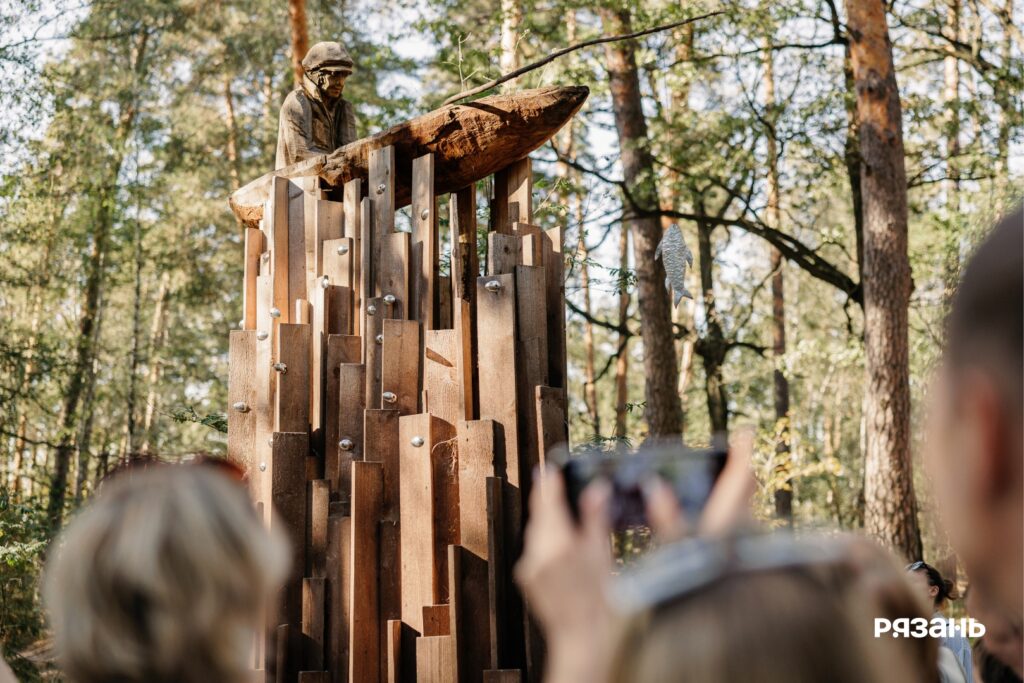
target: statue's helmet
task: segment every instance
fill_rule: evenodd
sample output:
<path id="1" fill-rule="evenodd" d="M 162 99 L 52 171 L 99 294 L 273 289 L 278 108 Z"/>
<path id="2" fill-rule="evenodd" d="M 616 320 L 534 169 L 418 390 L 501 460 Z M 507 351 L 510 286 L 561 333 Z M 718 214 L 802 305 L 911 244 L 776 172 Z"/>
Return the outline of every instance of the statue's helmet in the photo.
<path id="1" fill-rule="evenodd" d="M 348 52 L 339 42 L 319 42 L 310 48 L 301 63 L 306 73 L 312 73 L 318 71 L 334 71 L 349 74 L 353 73 L 353 62 Z"/>

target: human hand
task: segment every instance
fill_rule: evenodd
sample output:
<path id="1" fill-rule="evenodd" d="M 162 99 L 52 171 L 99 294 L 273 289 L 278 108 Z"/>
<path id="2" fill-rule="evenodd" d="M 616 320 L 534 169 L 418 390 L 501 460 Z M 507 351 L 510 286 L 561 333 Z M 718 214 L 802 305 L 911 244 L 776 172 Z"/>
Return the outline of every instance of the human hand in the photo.
<path id="1" fill-rule="evenodd" d="M 550 683 L 600 683 L 607 674 L 608 662 L 603 658 L 611 649 L 608 645 L 612 637 L 613 622 L 606 595 L 612 569 L 608 507 L 610 488 L 603 480 L 591 484 L 580 497 L 580 523 L 574 522 L 567 503 L 563 478 L 559 471 L 549 467 L 536 482 L 530 496 L 530 518 L 524 536 L 524 553 L 515 568 L 515 577 L 531 610 L 547 636 L 549 656 L 546 680 Z"/>

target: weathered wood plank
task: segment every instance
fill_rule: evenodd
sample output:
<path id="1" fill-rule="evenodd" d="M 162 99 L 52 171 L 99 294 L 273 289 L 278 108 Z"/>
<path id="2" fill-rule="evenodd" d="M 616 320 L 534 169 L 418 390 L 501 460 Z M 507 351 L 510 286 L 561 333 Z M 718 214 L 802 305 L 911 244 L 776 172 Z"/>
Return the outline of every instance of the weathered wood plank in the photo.
<path id="1" fill-rule="evenodd" d="M 400 495 L 400 523 L 401 605 L 402 621 L 419 633 L 423 633 L 422 606 L 435 604 L 435 568 L 434 564 L 435 528 L 433 521 L 436 511 L 433 472 L 430 455 L 431 441 L 431 419 L 428 414 L 399 417 L 400 473 L 399 481 Z"/>
<path id="2" fill-rule="evenodd" d="M 282 589 L 280 603 L 283 607 L 278 622 L 292 625 L 296 634 L 301 633 L 302 613 L 302 583 L 306 549 L 301 540 L 305 537 L 306 519 L 306 485 L 305 462 L 309 449 L 308 433 L 280 433 L 273 434 L 273 454 L 268 466 L 271 471 L 269 501 L 273 504 L 268 511 L 270 527 L 284 533 L 286 537 L 295 540 L 291 543 L 292 555 L 292 570 Z M 298 651 L 289 653 L 290 661 L 297 663 L 301 661 L 302 654 L 300 646 Z M 296 637 L 295 644 L 300 645 L 302 640 Z"/>
<path id="3" fill-rule="evenodd" d="M 329 334 L 348 334 L 352 328 L 352 295 L 349 287 L 329 285 L 324 293 L 325 323 L 325 331 Z"/>
<path id="4" fill-rule="evenodd" d="M 510 274 L 477 278 L 477 333 L 479 358 L 487 360 L 478 364 L 480 419 L 493 419 L 497 425 L 505 447 L 504 457 L 499 459 L 505 466 L 505 472 L 499 472 L 499 476 L 506 476 L 510 484 L 518 488 L 520 484 L 519 449 L 517 426 L 517 393 L 510 389 L 516 386 L 516 307 L 515 276 Z"/>
<path id="5" fill-rule="evenodd" d="M 376 296 L 373 271 L 377 266 L 371 262 L 374 254 L 373 245 L 372 203 L 369 197 L 364 197 L 359 204 L 359 278 L 360 282 L 359 291 L 359 319 L 361 324 L 365 324 L 367 314 L 366 310 L 370 300 Z M 360 327 L 360 332 L 366 339 L 365 327 Z M 364 362 L 367 362 L 365 355 L 365 340 L 364 343 Z M 372 337 L 369 338 L 372 343 Z"/>
<path id="6" fill-rule="evenodd" d="M 349 673 L 349 681 L 379 681 L 380 671 L 380 638 L 381 632 L 378 607 L 378 572 L 379 546 L 378 523 L 381 517 L 383 477 L 382 464 L 373 462 L 352 462 L 351 512 L 352 536 L 351 574 L 350 578 L 351 614 Z"/>
<path id="7" fill-rule="evenodd" d="M 253 228 L 246 228 L 244 235 L 243 297 L 243 307 L 242 330 L 256 330 L 257 302 L 257 277 L 259 273 L 260 256 L 264 249 L 263 231 Z"/>
<path id="8" fill-rule="evenodd" d="M 567 385 L 567 371 L 565 311 L 565 257 L 563 252 L 564 230 L 561 226 L 547 230 L 542 236 L 543 246 L 543 259 L 546 281 L 546 308 L 548 339 L 548 381 L 551 386 L 566 389 Z"/>
<path id="9" fill-rule="evenodd" d="M 491 231 L 488 235 L 488 252 L 487 271 L 488 275 L 497 275 L 513 273 L 516 266 L 522 264 L 522 241 L 518 236 Z"/>
<path id="10" fill-rule="evenodd" d="M 282 324 L 278 328 L 275 371 L 276 377 L 276 392 L 274 430 L 288 432 L 308 432 L 310 423 L 311 379 L 310 353 L 311 349 L 311 329 L 309 325 L 299 324 Z"/>
<path id="11" fill-rule="evenodd" d="M 275 683 L 284 683 L 291 680 L 297 673 L 297 658 L 294 654 L 295 650 L 292 643 L 298 639 L 292 638 L 292 630 L 290 624 L 284 623 L 277 626 L 274 630 L 274 659 L 267 663 L 268 678 L 272 673 Z"/>
<path id="12" fill-rule="evenodd" d="M 541 237 L 542 229 L 538 226 L 529 223 L 517 222 L 512 223 L 512 234 L 521 238 L 521 261 L 522 265 L 533 266 L 543 266 L 543 243 Z"/>
<path id="13" fill-rule="evenodd" d="M 437 329 L 438 316 L 436 282 L 439 253 L 438 238 L 437 204 L 434 192 L 434 154 L 428 154 L 412 160 L 412 230 L 410 256 L 410 269 L 412 274 L 409 290 L 409 309 L 408 318 L 420 321 L 424 330 Z"/>
<path id="14" fill-rule="evenodd" d="M 508 646 L 506 635 L 509 630 L 505 625 L 508 617 L 507 602 L 507 586 L 505 544 L 504 483 L 501 477 L 487 477 L 486 482 L 487 511 L 488 612 L 490 639 L 490 660 L 493 666 L 500 666 L 505 659 Z"/>
<path id="15" fill-rule="evenodd" d="M 343 236 L 353 241 L 352 249 L 353 261 L 352 276 L 353 298 L 353 334 L 360 334 L 362 317 L 361 313 L 363 305 L 364 291 L 362 284 L 362 247 L 361 242 L 362 236 L 361 213 L 362 180 L 354 179 L 344 184 L 343 197 L 345 209 L 344 216 Z"/>
<path id="16" fill-rule="evenodd" d="M 314 578 L 325 578 L 327 573 L 327 544 L 329 504 L 329 483 L 321 478 L 309 482 L 308 503 L 308 518 L 309 522 L 307 537 L 307 574 Z"/>
<path id="17" fill-rule="evenodd" d="M 304 578 L 302 586 L 302 630 L 304 649 L 303 667 L 307 670 L 322 670 L 324 665 L 324 634 L 325 578 Z"/>
<path id="18" fill-rule="evenodd" d="M 361 337 L 349 335 L 327 335 L 323 377 L 324 388 L 322 393 L 323 401 L 323 415 L 332 417 L 323 421 L 323 449 L 325 465 L 325 474 L 332 466 L 331 461 L 337 462 L 339 457 L 338 449 L 340 438 L 339 431 L 340 423 L 338 418 L 341 410 L 340 367 L 342 363 L 359 364 L 361 354 Z"/>
<path id="19" fill-rule="evenodd" d="M 449 631 L 453 637 L 457 663 L 457 676 L 460 683 L 468 683 L 480 681 L 484 670 L 491 668 L 488 574 L 487 561 L 461 546 L 453 545 L 449 547 L 450 620 Z"/>
<path id="20" fill-rule="evenodd" d="M 437 300 L 437 310 L 436 329 L 452 329 L 453 323 L 453 301 L 452 278 L 448 275 L 439 275 L 437 278 L 437 284 L 435 288 Z"/>
<path id="21" fill-rule="evenodd" d="M 274 426 L 274 401 L 275 385 L 272 367 L 275 350 L 274 339 L 276 327 L 272 322 L 270 311 L 272 304 L 272 275 L 267 272 L 258 275 L 257 288 L 258 298 L 256 364 L 253 372 L 255 376 L 256 390 L 255 414 L 256 418 L 256 435 L 254 463 L 266 463 L 270 460 L 272 434 Z M 264 487 L 264 480 L 269 477 L 257 466 L 251 473 L 250 485 L 257 501 L 270 501 L 264 496 L 270 491 Z M 266 262 L 269 263 L 269 253 L 265 252 Z"/>
<path id="22" fill-rule="evenodd" d="M 520 487 L 522 492 L 522 500 L 529 500 L 531 473 L 540 461 L 535 394 L 535 387 L 546 384 L 548 367 L 545 297 L 545 271 L 543 267 L 533 266 L 517 266 L 515 270 L 516 283 L 517 389 L 518 426 L 519 434 L 517 445 Z"/>
<path id="23" fill-rule="evenodd" d="M 502 669 L 500 670 L 488 670 L 483 672 L 483 683 L 522 683 L 522 674 L 520 670 L 516 669 Z"/>
<path id="24" fill-rule="evenodd" d="M 416 638 L 417 683 L 456 683 L 455 670 L 456 666 L 453 637 L 449 636 L 433 636 Z"/>
<path id="25" fill-rule="evenodd" d="M 332 683 L 345 683 L 348 679 L 348 653 L 350 614 L 350 603 L 349 586 L 351 579 L 351 517 L 332 514 L 328 520 L 328 573 L 326 587 L 327 610 L 326 649 L 327 663 Z"/>
<path id="26" fill-rule="evenodd" d="M 537 438 L 539 445 L 539 463 L 541 467 L 551 462 L 551 454 L 555 448 L 566 445 L 568 441 L 568 426 L 565 419 L 566 411 L 566 397 L 564 389 L 545 386 L 537 386 L 535 396 L 538 432 Z"/>
<path id="27" fill-rule="evenodd" d="M 286 178 L 276 177 L 273 181 L 272 210 L 269 215 L 270 220 L 267 226 L 269 238 L 271 271 L 273 279 L 273 305 L 280 313 L 280 317 L 276 318 L 276 323 L 288 323 L 290 318 L 291 304 L 289 270 L 288 202 L 290 182 Z"/>
<path id="28" fill-rule="evenodd" d="M 459 353 L 458 338 L 455 330 L 429 330 L 425 332 L 423 385 L 426 402 L 423 410 L 438 417 L 454 427 L 457 421 L 461 418 L 460 391 L 457 365 Z"/>
<path id="29" fill-rule="evenodd" d="M 418 412 L 420 365 L 420 323 L 416 321 L 400 320 L 385 320 L 383 324 L 382 363 L 382 405 L 372 407 L 393 408 L 403 415 L 410 415 Z"/>
<path id="30" fill-rule="evenodd" d="M 403 232 L 392 232 L 383 236 L 380 257 L 380 275 L 378 284 L 386 305 L 391 308 L 390 317 L 397 319 L 408 319 L 412 308 L 409 292 L 410 234 Z"/>
<path id="31" fill-rule="evenodd" d="M 325 478 L 330 482 L 332 494 L 337 494 L 341 500 L 347 500 L 351 487 L 351 462 L 362 459 L 363 437 L 363 401 L 365 381 L 365 366 L 358 364 L 341 363 L 339 367 L 339 400 L 337 457 L 329 460 L 325 463 Z"/>
<path id="32" fill-rule="evenodd" d="M 395 197 L 394 193 L 396 177 L 395 168 L 395 150 L 391 145 L 369 150 L 368 159 L 368 194 L 372 202 L 373 220 L 372 261 L 374 269 L 373 274 L 375 279 L 374 296 L 383 296 L 381 276 L 381 271 L 377 270 L 381 265 L 385 237 L 394 231 Z"/>
<path id="33" fill-rule="evenodd" d="M 252 461 L 256 454 L 257 424 L 257 398 L 258 384 L 257 377 L 259 373 L 256 330 L 232 330 L 229 336 L 228 432 L 227 455 L 229 460 L 239 466 L 251 478 L 251 472 L 257 469 Z"/>
<path id="34" fill-rule="evenodd" d="M 423 617 L 424 627 L 423 636 L 438 636 L 451 635 L 450 626 L 450 614 L 448 605 L 427 605 L 423 607 Z"/>
<path id="35" fill-rule="evenodd" d="M 382 361 L 383 341 L 383 325 L 385 320 L 390 318 L 390 307 L 386 307 L 382 297 L 375 297 L 369 299 L 367 304 L 363 339 L 364 357 L 367 370 L 365 393 L 365 405 L 372 408 L 381 405 Z"/>
<path id="36" fill-rule="evenodd" d="M 461 421 L 457 424 L 458 435 L 458 474 L 460 505 L 460 531 L 461 545 L 469 552 L 488 560 L 488 548 L 487 479 L 496 476 L 495 458 L 497 453 L 502 452 L 501 444 L 495 442 L 498 438 L 496 425 L 492 419 L 491 420 Z"/>
<path id="37" fill-rule="evenodd" d="M 416 643 L 417 633 L 408 625 L 398 620 L 390 620 L 387 624 L 388 634 L 387 645 L 388 655 L 387 659 L 388 663 L 386 679 L 389 683 L 416 683 Z"/>
<path id="38" fill-rule="evenodd" d="M 461 419 L 473 419 L 477 416 L 476 399 L 476 345 L 474 320 L 476 313 L 476 278 L 480 276 L 477 251 L 476 196 L 475 186 L 471 185 L 451 194 L 449 211 L 452 233 L 458 237 L 453 240 L 452 269 L 454 294 L 453 299 L 453 327 L 456 331 L 459 353 L 457 365 L 460 391 Z"/>
<path id="39" fill-rule="evenodd" d="M 509 226 L 517 222 L 526 223 L 531 223 L 533 214 L 532 193 L 532 163 L 530 157 L 525 157 L 507 166 L 506 173 L 508 207 L 507 214 Z"/>
<path id="40" fill-rule="evenodd" d="M 301 671 L 298 679 L 299 683 L 329 683 L 329 672 L 323 671 Z"/>

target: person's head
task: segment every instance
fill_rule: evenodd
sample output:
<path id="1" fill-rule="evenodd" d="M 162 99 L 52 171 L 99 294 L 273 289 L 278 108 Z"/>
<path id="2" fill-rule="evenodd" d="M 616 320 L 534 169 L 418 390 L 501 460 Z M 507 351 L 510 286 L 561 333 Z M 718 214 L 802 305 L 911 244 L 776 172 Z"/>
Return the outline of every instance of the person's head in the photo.
<path id="1" fill-rule="evenodd" d="M 986 631 L 977 644 L 984 643 L 985 658 L 989 660 L 994 657 L 1016 672 L 1017 677 L 1024 675 L 1024 643 L 1020 624 L 1006 615 L 1005 610 L 995 604 L 970 586 L 964 596 L 964 603 L 969 616 L 984 625 Z M 993 670 L 999 670 L 998 665 L 989 663 Z M 993 681 L 1004 680 L 1000 678 L 992 678 Z M 983 678 L 984 682 L 989 683 L 989 678 Z M 983 664 L 979 663 L 977 667 L 981 668 Z"/>
<path id="2" fill-rule="evenodd" d="M 1024 223 L 1020 207 L 1001 221 L 971 257 L 952 302 L 947 322 L 947 347 L 930 396 L 931 411 L 925 462 L 935 489 L 937 508 L 952 545 L 962 562 L 975 590 L 990 594 L 1021 620 L 1024 600 L 1024 439 L 1024 389 L 1022 357 L 1024 346 Z"/>
<path id="3" fill-rule="evenodd" d="M 302 61 L 302 66 L 306 74 L 317 86 L 326 97 L 333 100 L 341 96 L 344 90 L 346 80 L 353 71 L 353 62 L 348 52 L 339 42 L 320 42 L 311 47 Z"/>
<path id="4" fill-rule="evenodd" d="M 943 578 L 940 572 L 933 566 L 919 560 L 907 565 L 906 570 L 912 582 L 922 595 L 926 597 L 934 609 L 938 608 L 954 595 L 954 585 L 952 581 Z"/>
<path id="5" fill-rule="evenodd" d="M 619 644 L 611 681 L 615 683 L 660 683 L 666 681 L 691 681 L 709 683 L 755 680 L 765 683 L 858 683 L 864 681 L 909 682 L 934 680 L 935 643 L 928 639 L 874 638 L 874 619 L 924 616 L 921 601 L 913 595 L 891 559 L 862 540 L 850 541 L 837 557 L 801 562 L 792 559 L 801 552 L 800 544 L 791 552 L 785 541 L 768 553 L 779 552 L 779 566 L 769 569 L 744 570 L 741 563 L 679 596 L 664 592 L 650 606 L 635 616 Z M 654 572 L 660 582 L 680 573 L 666 567 Z M 734 556 L 752 559 L 747 550 L 739 550 Z"/>
<path id="6" fill-rule="evenodd" d="M 212 467 L 164 465 L 126 473 L 102 485 L 93 500 L 68 524 L 47 567 L 44 596 L 54 634 L 58 662 L 71 683 L 204 683 L 210 681 L 240 683 L 251 677 L 253 637 L 260 623 L 263 606 L 287 571 L 288 557 L 285 540 L 266 531 L 241 483 Z"/>

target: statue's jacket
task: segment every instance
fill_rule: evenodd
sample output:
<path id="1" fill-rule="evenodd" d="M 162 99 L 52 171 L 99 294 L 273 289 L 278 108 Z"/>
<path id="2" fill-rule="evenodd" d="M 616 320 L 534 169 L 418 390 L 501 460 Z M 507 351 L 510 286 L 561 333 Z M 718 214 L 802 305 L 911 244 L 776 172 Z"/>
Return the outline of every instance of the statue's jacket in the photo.
<path id="1" fill-rule="evenodd" d="M 275 168 L 281 168 L 316 155 L 329 154 L 338 148 L 356 140 L 356 119 L 354 109 L 351 103 L 340 97 L 330 109 L 323 101 L 317 88 L 308 78 L 304 78 L 303 87 L 297 88 L 288 95 L 280 111 L 278 143 Z"/>

